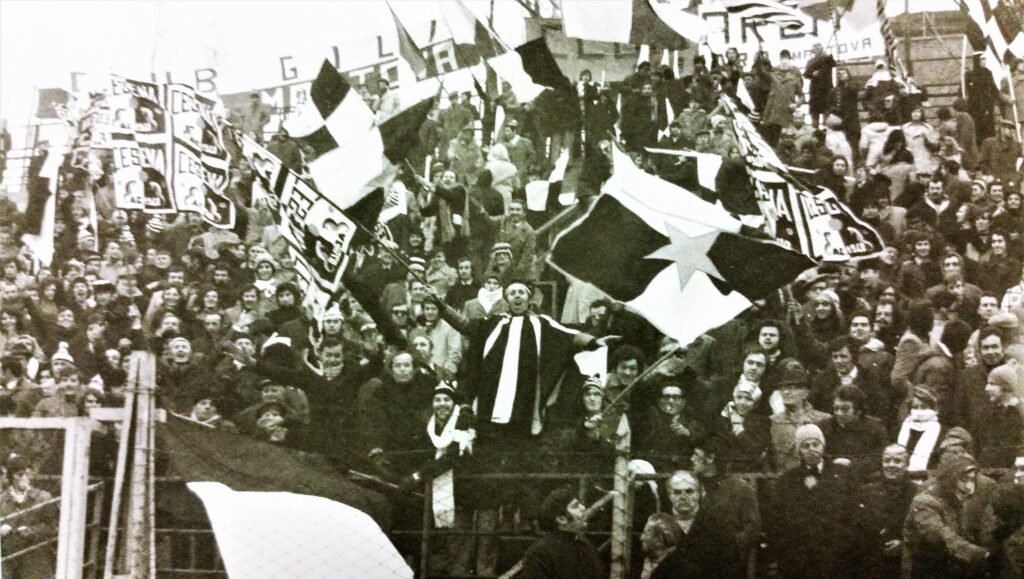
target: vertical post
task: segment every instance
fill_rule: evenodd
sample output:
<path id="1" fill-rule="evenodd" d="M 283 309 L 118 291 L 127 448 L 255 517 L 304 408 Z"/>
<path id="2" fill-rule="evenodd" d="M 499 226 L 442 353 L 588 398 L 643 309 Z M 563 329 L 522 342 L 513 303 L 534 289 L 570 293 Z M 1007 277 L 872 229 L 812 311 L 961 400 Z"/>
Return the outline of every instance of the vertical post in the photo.
<path id="1" fill-rule="evenodd" d="M 423 486 L 423 494 L 424 494 L 422 523 L 421 544 L 420 577 L 426 577 L 429 575 L 430 563 L 429 559 L 430 555 L 430 532 L 433 524 L 432 491 L 432 480 L 428 480 Z"/>
<path id="2" fill-rule="evenodd" d="M 966 65 L 967 53 L 968 39 L 966 35 L 964 35 L 962 41 L 961 68 L 961 97 L 966 99 L 967 95 L 966 90 Z"/>
<path id="3" fill-rule="evenodd" d="M 628 465 L 630 458 L 631 435 L 627 418 L 623 414 L 617 430 L 616 455 L 613 488 L 618 494 L 613 501 L 611 542 L 610 579 L 623 579 L 629 575 L 632 528 L 632 517 L 629 498 L 632 494 L 632 481 L 629 475 Z"/>
<path id="4" fill-rule="evenodd" d="M 58 544 L 56 575 L 67 579 L 80 579 L 83 571 L 85 542 L 88 487 L 88 472 L 90 437 L 92 421 L 86 418 L 74 418 L 68 420 L 68 425 L 64 431 L 64 455 L 59 518 L 60 522 Z"/>
<path id="5" fill-rule="evenodd" d="M 127 569 L 130 576 L 135 577 L 149 576 L 153 560 L 150 555 L 153 531 L 149 524 L 150 508 L 149 461 L 152 455 L 151 442 L 153 394 L 155 379 L 155 356 L 150 352 L 137 352 L 132 355 L 140 357 L 137 390 L 135 441 L 129 490 L 128 524 L 126 530 L 127 550 Z"/>
<path id="6" fill-rule="evenodd" d="M 104 497 L 105 483 L 98 483 L 95 488 L 92 513 L 89 523 L 93 528 L 89 541 L 89 560 L 91 564 L 90 570 L 88 576 L 89 579 L 95 579 L 98 575 L 101 569 L 101 562 L 99 559 L 99 549 L 104 507 Z"/>
<path id="7" fill-rule="evenodd" d="M 116 561 L 117 547 L 121 539 L 119 532 L 121 521 L 121 512 L 122 498 L 128 463 L 128 445 L 132 429 L 140 359 L 137 355 L 133 354 L 130 359 L 127 379 L 126 398 L 117 458 L 112 496 L 112 501 L 107 542 L 103 567 L 104 573 L 104 579 L 111 579 L 114 574 L 115 568 L 120 562 Z"/>

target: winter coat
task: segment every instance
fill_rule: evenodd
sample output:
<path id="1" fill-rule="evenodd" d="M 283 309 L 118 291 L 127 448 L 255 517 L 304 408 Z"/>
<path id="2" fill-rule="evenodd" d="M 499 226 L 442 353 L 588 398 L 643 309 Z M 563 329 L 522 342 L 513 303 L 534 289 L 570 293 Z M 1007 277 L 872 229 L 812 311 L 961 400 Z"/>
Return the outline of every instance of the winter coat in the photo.
<path id="1" fill-rule="evenodd" d="M 889 135 L 895 128 L 884 122 L 880 121 L 874 121 L 863 127 L 861 134 L 861 139 L 859 146 L 864 163 L 869 168 L 874 167 L 878 164 L 883 150 L 884 145 Z"/>
<path id="2" fill-rule="evenodd" d="M 767 125 L 775 125 L 786 127 L 791 125 L 793 106 L 798 97 L 802 96 L 803 82 L 802 76 L 798 69 L 791 65 L 780 65 L 771 71 L 771 86 L 763 114 L 763 123 Z"/>

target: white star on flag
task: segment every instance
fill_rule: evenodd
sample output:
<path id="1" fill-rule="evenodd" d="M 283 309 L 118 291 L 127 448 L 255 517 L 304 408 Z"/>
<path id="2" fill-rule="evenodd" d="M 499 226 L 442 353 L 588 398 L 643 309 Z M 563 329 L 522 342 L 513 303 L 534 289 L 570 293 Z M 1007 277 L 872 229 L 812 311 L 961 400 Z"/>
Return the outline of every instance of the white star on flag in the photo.
<path id="1" fill-rule="evenodd" d="M 646 257 L 650 259 L 661 259 L 673 261 L 678 271 L 680 288 L 685 288 L 693 274 L 697 271 L 701 271 L 720 280 L 726 281 L 708 256 L 708 252 L 713 245 L 718 235 L 718 230 L 694 237 L 688 235 L 670 223 L 666 223 L 666 230 L 670 240 L 669 244 L 660 248 Z"/>

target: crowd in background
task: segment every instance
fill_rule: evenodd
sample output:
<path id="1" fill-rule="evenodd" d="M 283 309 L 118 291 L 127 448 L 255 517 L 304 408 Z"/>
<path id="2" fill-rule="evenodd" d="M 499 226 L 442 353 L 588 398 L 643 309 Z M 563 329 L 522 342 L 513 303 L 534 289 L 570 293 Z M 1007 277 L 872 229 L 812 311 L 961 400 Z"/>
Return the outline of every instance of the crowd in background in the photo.
<path id="1" fill-rule="evenodd" d="M 234 231 L 213 230 L 188 213 L 168 218 L 116 209 L 110 179 L 90 180 L 68 167 L 58 185 L 54 263 L 40 268 L 19 241 L 23 216 L 9 200 L 0 205 L 0 416 L 75 416 L 123 402 L 130 351 L 149 348 L 159 356 L 157 391 L 162 407 L 195 422 L 366 469 L 410 492 L 446 472 L 611 472 L 624 427 L 631 433 L 630 464 L 636 475 L 673 474 L 658 484 L 639 483 L 634 514 L 644 561 L 635 571 L 641 577 L 742 575 L 753 552 L 785 576 L 894 576 L 904 567 L 915 577 L 974 576 L 1020 577 L 1024 570 L 1024 238 L 1019 142 L 1011 103 L 978 59 L 967 77 L 966 97 L 935 108 L 922 87 L 893 75 L 883 62 L 863 84 L 820 48 L 802 71 L 787 54 L 760 53 L 748 67 L 734 50 L 682 78 L 645 63 L 617 86 L 599 86 L 586 71 L 571 91 L 546 91 L 534 102 L 518 103 L 508 89 L 482 103 L 470 93 L 454 95 L 425 122 L 409 165 L 394 187 L 407 198 L 408 211 L 388 221 L 379 243 L 354 250 L 346 277 L 370 292 L 347 292 L 322 315 L 311 316 L 270 208 L 252 202 L 253 170 L 236 154 L 227 193 L 239 211 Z M 566 280 L 548 268 L 537 228 L 561 208 L 529 211 L 523 189 L 547 175 L 563 148 L 571 153 L 582 204 L 609 174 L 607 147 L 617 137 L 641 167 L 695 191 L 697 169 L 646 147 L 719 154 L 742 166 L 736 137 L 717 97 L 722 92 L 746 102 L 764 137 L 807 183 L 829 188 L 878 231 L 886 245 L 879 258 L 822 264 L 726 324 L 681 347 L 592 286 Z M 570 363 L 547 407 L 542 429 L 511 440 L 480 436 L 467 392 L 485 347 L 470 323 L 528 310 L 585 335 L 621 337 L 610 344 L 606 379 L 581 375 Z M 554 532 L 528 552 L 523 577 L 584 577 L 602 565 L 579 533 L 575 504 L 557 492 L 540 502 L 542 486 L 455 481 L 455 526 L 491 530 L 513 526 L 517 509 Z M 53 450 L 13 437 L 0 446 L 15 454 L 1 501 L 26 506 L 25 472 L 45 470 Z M 487 574 L 500 565 L 497 541 L 484 537 L 472 552 L 464 538 L 453 542 L 447 570 Z M 301 174 L 308 153 L 282 129 L 269 139 L 268 149 Z M 359 91 L 383 118 L 400 109 L 396 93 L 385 83 Z M 257 97 L 236 125 L 261 137 L 271 118 Z M 753 191 L 741 170 L 719 193 L 701 189 L 700 195 L 731 202 Z M 504 114 L 491 139 L 477 129 L 499 104 Z M 776 473 L 778 478 L 761 490 L 734 473 Z M 95 199 L 100 230 L 90 232 L 87 185 Z M 4 552 L 18 530 L 4 529 Z M 1022 83 L 1019 62 L 1008 82 Z M 642 383 L 619 397 L 643 373 Z"/>

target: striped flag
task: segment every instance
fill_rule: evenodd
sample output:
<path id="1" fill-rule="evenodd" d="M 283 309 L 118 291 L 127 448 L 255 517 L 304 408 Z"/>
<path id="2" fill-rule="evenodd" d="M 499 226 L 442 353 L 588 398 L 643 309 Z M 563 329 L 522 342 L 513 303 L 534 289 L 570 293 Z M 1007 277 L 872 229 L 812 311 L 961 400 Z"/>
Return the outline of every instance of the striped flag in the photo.
<path id="1" fill-rule="evenodd" d="M 1008 54 L 1018 58 L 1024 57 L 1024 33 L 1021 26 L 1020 6 L 1016 7 L 1007 0 L 959 0 L 959 7 L 971 20 L 968 36 L 976 50 L 983 50 L 987 57 L 986 67 L 991 71 L 997 85 L 1006 75 L 1005 62 Z"/>
<path id="2" fill-rule="evenodd" d="M 898 41 L 893 31 L 891 22 L 886 13 L 886 0 L 876 0 L 876 12 L 882 35 L 885 42 L 885 47 L 887 60 L 891 68 L 895 70 L 899 80 L 905 85 L 908 75 L 908 69 L 898 48 Z"/>

